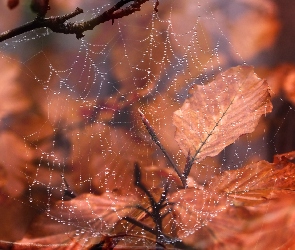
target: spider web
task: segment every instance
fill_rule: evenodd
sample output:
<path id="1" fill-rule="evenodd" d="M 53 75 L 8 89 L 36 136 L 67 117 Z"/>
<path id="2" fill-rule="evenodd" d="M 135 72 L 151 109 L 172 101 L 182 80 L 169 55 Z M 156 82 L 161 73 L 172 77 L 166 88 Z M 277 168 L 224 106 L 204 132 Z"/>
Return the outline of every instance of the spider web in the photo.
<path id="1" fill-rule="evenodd" d="M 132 224 L 125 222 L 118 226 L 116 219 L 110 219 L 109 225 L 101 226 L 98 222 L 107 199 L 112 208 L 103 213 L 103 217 L 114 216 L 120 219 L 126 212 L 139 220 L 141 215 L 136 208 L 142 197 L 145 208 L 150 208 L 144 192 L 134 185 L 134 162 L 138 163 L 142 169 L 142 181 L 149 190 L 161 190 L 168 179 L 177 180 L 171 167 L 142 124 L 138 109 L 144 113 L 174 161 L 183 169 L 186 160 L 174 139 L 175 128 L 172 123 L 173 112 L 179 108 L 188 96 L 188 91 L 193 84 L 206 84 L 227 68 L 240 64 L 267 65 L 265 54 L 272 41 L 251 46 L 251 40 L 255 35 L 244 36 L 243 29 L 249 30 L 247 22 L 240 21 L 249 14 L 271 17 L 275 15 L 274 7 L 269 0 L 256 5 L 253 1 L 236 1 L 226 4 L 219 1 L 174 1 L 162 0 L 158 8 L 159 12 L 154 11 L 155 1 L 147 2 L 139 12 L 124 18 L 100 25 L 92 31 L 85 32 L 85 37 L 78 40 L 71 35 L 55 34 L 45 28 L 30 32 L 0 44 L 2 65 L 7 65 L 3 74 L 11 74 L 7 82 L 2 81 L 3 105 L 1 116 L 2 122 L 2 135 L 1 139 L 3 174 L 8 181 L 3 187 L 2 196 L 10 202 L 5 209 L 14 206 L 18 207 L 16 220 L 28 217 L 19 231 L 8 236 L 1 232 L 3 240 L 13 241 L 20 240 L 36 216 L 44 214 L 62 228 L 55 227 L 57 235 L 67 234 L 68 240 L 79 238 L 79 245 L 87 244 L 88 239 L 97 244 L 97 238 L 121 227 L 128 231 Z M 204 184 L 216 173 L 240 167 L 247 163 L 261 159 L 271 160 L 273 154 L 282 152 L 274 147 L 283 125 L 295 111 L 278 95 L 277 100 L 278 106 L 286 104 L 286 111 L 281 118 L 281 123 L 268 133 L 266 118 L 253 134 L 244 136 L 217 156 L 193 167 L 190 177 L 196 185 Z M 186 220 L 195 220 L 195 224 L 190 224 L 190 229 L 183 230 L 184 237 L 194 234 L 216 215 L 209 211 L 210 202 L 223 200 L 207 192 L 201 205 L 200 218 L 194 218 L 193 208 L 187 208 Z M 112 3 L 107 1 L 64 4 L 52 0 L 52 8 L 56 5 L 63 11 L 69 11 L 80 4 L 85 13 L 76 17 L 77 21 L 87 20 L 110 7 Z M 122 243 L 154 247 L 155 242 L 150 235 L 141 238 L 135 233 L 121 239 Z M 42 220 L 38 220 L 30 233 L 42 238 Z M 166 224 L 175 227 L 184 227 L 175 218 L 169 217 Z M 76 202 L 65 196 L 65 190 L 73 191 L 78 197 Z M 96 201 L 92 196 L 88 197 L 87 192 L 106 199 Z M 170 243 L 176 242 L 176 236 L 171 236 Z M 53 243 L 60 244 L 59 238 L 54 238 Z M 233 23 L 242 26 L 233 29 Z M 140 229 L 139 234 L 147 232 Z M 223 211 L 222 205 L 217 211 Z"/>

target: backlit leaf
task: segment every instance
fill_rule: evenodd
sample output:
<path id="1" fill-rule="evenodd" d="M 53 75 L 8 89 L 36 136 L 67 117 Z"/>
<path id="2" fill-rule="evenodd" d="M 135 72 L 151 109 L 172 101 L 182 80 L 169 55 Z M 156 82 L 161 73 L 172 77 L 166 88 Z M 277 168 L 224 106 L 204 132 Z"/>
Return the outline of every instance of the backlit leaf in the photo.
<path id="1" fill-rule="evenodd" d="M 295 173 L 295 166 L 292 162 L 288 161 L 290 154 L 289 154 L 277 156 L 274 163 L 262 161 L 246 166 L 237 170 L 226 171 L 222 174 L 214 177 L 205 189 L 188 189 L 182 190 L 172 195 L 170 201 L 174 203 L 173 214 L 178 226 L 179 224 L 178 237 L 182 239 L 186 245 L 190 245 L 198 249 L 224 249 L 225 245 L 227 249 L 253 249 L 259 243 L 258 249 L 267 249 L 271 246 L 274 249 L 268 236 L 273 237 L 278 225 L 280 237 L 275 242 L 276 247 L 282 246 L 284 241 L 288 242 L 288 246 L 294 246 L 294 241 L 288 239 L 295 234 L 294 230 L 289 225 L 293 222 L 295 217 L 294 212 L 295 183 L 294 179 Z M 288 237 L 283 236 L 284 227 Z"/>
<path id="2" fill-rule="evenodd" d="M 185 102 L 181 108 L 175 112 L 173 118 L 174 124 L 177 128 L 175 138 L 184 154 L 190 153 L 198 162 L 209 156 L 215 156 L 228 145 L 234 142 L 240 135 L 252 132 L 255 128 L 261 115 L 265 114 L 271 111 L 272 107 L 266 81 L 262 80 L 256 76 L 251 66 L 237 66 L 226 71 L 218 75 L 213 82 L 203 86 L 194 85 L 189 94 L 191 95 Z"/>
<path id="3" fill-rule="evenodd" d="M 46 213 L 42 214 L 34 220 L 29 230 L 25 236 L 17 245 L 21 246 L 30 243 L 37 244 L 45 246 L 53 243 L 63 249 L 80 249 L 91 243 L 92 239 L 95 243 L 99 242 L 101 237 L 105 235 L 108 231 L 112 229 L 117 222 L 121 217 L 130 212 L 130 207 L 125 207 L 128 205 L 132 205 L 133 201 L 126 197 L 119 197 L 111 194 L 99 196 L 88 194 L 84 194 L 69 201 L 59 201 Z"/>

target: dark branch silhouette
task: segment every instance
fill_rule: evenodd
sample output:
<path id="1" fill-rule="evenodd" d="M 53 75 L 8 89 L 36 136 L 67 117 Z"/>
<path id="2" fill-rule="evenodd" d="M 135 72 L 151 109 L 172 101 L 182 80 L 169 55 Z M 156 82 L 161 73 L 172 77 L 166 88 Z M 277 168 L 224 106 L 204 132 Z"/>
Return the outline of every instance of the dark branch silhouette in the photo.
<path id="1" fill-rule="evenodd" d="M 147 119 L 145 117 L 143 113 L 142 113 L 139 108 L 138 111 L 140 114 L 142 121 L 151 137 L 151 138 L 155 143 L 161 150 L 162 152 L 168 160 L 171 165 L 179 177 L 183 185 L 183 189 L 187 187 L 187 176 L 186 176 L 183 174 L 182 174 L 177 165 L 173 160 L 171 156 L 169 155 L 164 147 L 161 143 L 154 130 Z"/>
<path id="2" fill-rule="evenodd" d="M 119 2 L 109 9 L 87 21 L 79 22 L 65 22 L 70 19 L 84 12 L 81 8 L 76 8 L 76 10 L 71 13 L 61 16 L 57 16 L 45 18 L 43 15 L 38 15 L 34 20 L 14 29 L 9 30 L 4 32 L 0 34 L 0 43 L 8 39 L 30 31 L 40 28 L 48 28 L 54 32 L 58 33 L 69 34 L 75 34 L 77 39 L 84 37 L 84 32 L 88 30 L 92 30 L 98 25 L 111 20 L 113 23 L 115 19 L 119 19 L 125 16 L 130 15 L 137 11 L 140 11 L 143 4 L 150 0 L 120 0 Z M 129 3 L 131 4 L 123 8 L 124 5 L 128 4 Z"/>
<path id="3" fill-rule="evenodd" d="M 63 174 L 61 174 L 61 176 L 63 183 L 65 187 L 64 188 L 64 198 L 68 198 L 72 199 L 77 197 L 77 196 L 73 190 L 72 192 L 72 189 L 70 187 Z"/>
<path id="4" fill-rule="evenodd" d="M 169 188 L 169 184 L 167 183 L 164 188 L 162 192 L 160 200 L 157 202 L 149 190 L 145 186 L 142 182 L 142 179 L 140 167 L 137 162 L 134 165 L 134 185 L 143 191 L 148 198 L 150 203 L 150 211 L 143 209 L 140 210 L 147 211 L 147 213 L 152 219 L 155 224 L 153 228 L 129 216 L 122 217 L 122 219 L 128 222 L 133 224 L 133 225 L 142 229 L 156 236 L 156 249 L 163 249 L 165 244 L 172 244 L 176 247 L 183 249 L 190 249 L 189 246 L 185 245 L 182 241 L 178 239 L 174 239 L 167 235 L 163 231 L 163 220 L 167 215 L 171 213 L 171 207 L 175 204 L 168 201 L 167 197 Z M 169 209 L 163 213 L 162 209 L 164 209 L 167 208 Z"/>

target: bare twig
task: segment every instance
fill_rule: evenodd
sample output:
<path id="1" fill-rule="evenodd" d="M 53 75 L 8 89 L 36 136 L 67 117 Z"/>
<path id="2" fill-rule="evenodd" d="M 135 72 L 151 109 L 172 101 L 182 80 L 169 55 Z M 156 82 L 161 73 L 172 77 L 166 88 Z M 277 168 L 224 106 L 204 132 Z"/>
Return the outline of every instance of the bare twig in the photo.
<path id="1" fill-rule="evenodd" d="M 135 186 L 139 187 L 147 196 L 149 199 L 151 207 L 151 212 L 148 213 L 152 218 L 155 224 L 155 228 L 151 228 L 148 226 L 140 222 L 133 219 L 134 218 L 128 217 L 124 218 L 124 219 L 141 228 L 151 233 L 155 234 L 156 238 L 156 249 L 162 245 L 165 241 L 165 236 L 163 233 L 163 218 L 161 214 L 161 210 L 169 205 L 166 201 L 169 187 L 169 185 L 166 185 L 164 190 L 162 193 L 160 200 L 156 202 L 153 196 L 149 191 L 144 185 L 141 180 L 141 171 L 139 166 L 138 163 L 135 163 L 134 176 L 134 182 Z"/>
<path id="2" fill-rule="evenodd" d="M 63 27 L 65 27 L 71 24 L 72 23 L 65 24 L 64 22 L 71 18 L 80 14 L 83 13 L 83 10 L 79 8 L 75 8 L 77 9 L 71 13 L 67 14 L 63 16 L 56 17 L 42 18 L 37 17 L 36 19 L 21 26 L 11 30 L 9 30 L 0 34 L 0 42 L 19 35 L 33 30 L 36 29 L 44 27 L 45 28 L 49 28 L 54 31 L 60 33 L 68 33 L 70 32 L 62 32 Z M 64 28 L 65 31 L 68 29 Z M 58 29 L 59 26 L 59 31 L 57 31 Z"/>
<path id="3" fill-rule="evenodd" d="M 64 196 L 66 196 L 72 199 L 78 196 L 73 192 L 65 178 L 63 174 L 61 174 L 61 177 L 65 187 L 64 190 Z"/>
<path id="4" fill-rule="evenodd" d="M 155 7 L 154 6 L 154 11 L 157 13 L 158 12 L 159 0 L 156 0 Z"/>
<path id="5" fill-rule="evenodd" d="M 176 164 L 167 152 L 161 143 L 155 132 L 149 122 L 145 117 L 143 113 L 142 113 L 139 108 L 138 111 L 140 114 L 142 121 L 144 124 L 146 128 L 152 139 L 161 150 L 162 152 L 168 160 L 175 171 L 179 177 L 182 183 L 184 188 L 186 188 L 186 179 L 184 175 L 181 172 Z"/>
<path id="6" fill-rule="evenodd" d="M 4 41 L 8 39 L 30 31 L 40 28 L 48 28 L 57 33 L 70 34 L 75 34 L 78 40 L 84 36 L 83 33 L 88 30 L 93 30 L 97 26 L 102 23 L 112 20 L 113 23 L 115 19 L 118 19 L 130 15 L 137 11 L 140 11 L 142 4 L 150 0 L 121 0 L 112 7 L 101 14 L 94 17 L 87 21 L 79 22 L 65 22 L 68 20 L 84 12 L 82 9 L 78 8 L 71 13 L 61 16 L 51 17 L 45 18 L 38 15 L 36 19 L 21 26 L 11 30 L 9 30 L 0 34 L 0 42 Z M 129 2 L 133 2 L 125 8 L 122 7 Z"/>
<path id="7" fill-rule="evenodd" d="M 140 168 L 138 164 L 139 163 L 135 163 L 134 168 L 134 182 L 135 186 L 139 187 L 147 196 L 149 199 L 151 206 L 154 207 L 156 206 L 156 203 L 152 195 L 143 184 L 141 181 L 141 173 Z"/>
<path id="8" fill-rule="evenodd" d="M 192 160 L 191 155 L 189 150 L 186 160 L 186 162 L 182 176 L 185 178 L 186 182 L 185 189 L 187 186 L 187 178 L 190 172 L 192 166 L 194 162 L 194 160 Z"/>
<path id="9" fill-rule="evenodd" d="M 142 223 L 131 217 L 127 216 L 123 217 L 122 219 L 127 221 L 128 222 L 129 222 L 138 227 L 142 228 L 142 229 L 147 231 L 155 235 L 156 235 L 156 230 Z"/>
<path id="10" fill-rule="evenodd" d="M 152 219 L 155 225 L 154 227 L 150 227 L 142 222 L 135 219 L 135 218 L 128 216 L 123 217 L 122 219 L 156 236 L 156 249 L 163 249 L 165 244 L 172 244 L 176 247 L 183 249 L 191 249 L 189 245 L 184 244 L 180 239 L 174 239 L 167 235 L 163 231 L 163 220 L 166 216 L 172 212 L 172 208 L 170 208 L 176 204 L 167 200 L 167 196 L 169 188 L 169 184 L 165 186 L 160 199 L 157 203 L 153 196 L 143 184 L 141 178 L 141 171 L 138 163 L 135 163 L 134 176 L 134 184 L 138 187 L 146 194 L 149 199 L 150 203 L 150 209 L 147 213 Z M 166 208 L 168 208 L 167 212 L 161 210 Z"/>

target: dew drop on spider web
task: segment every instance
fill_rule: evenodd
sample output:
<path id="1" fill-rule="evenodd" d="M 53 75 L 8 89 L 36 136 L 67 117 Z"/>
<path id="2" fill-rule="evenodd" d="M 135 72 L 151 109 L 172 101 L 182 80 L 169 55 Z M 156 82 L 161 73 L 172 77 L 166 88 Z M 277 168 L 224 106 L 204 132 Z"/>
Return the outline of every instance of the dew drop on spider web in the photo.
<path id="1" fill-rule="evenodd" d="M 275 113 L 261 118 L 261 122 L 253 133 L 244 135 L 232 144 L 226 147 L 216 156 L 194 164 L 187 181 L 190 188 L 185 190 L 179 188 L 182 183 L 172 167 L 168 157 L 163 154 L 142 123 L 138 109 L 143 113 L 173 161 L 183 171 L 187 161 L 174 137 L 176 128 L 173 124 L 173 115 L 192 94 L 192 86 L 206 86 L 222 72 L 234 66 L 252 63 L 259 74 L 269 75 L 269 68 L 276 63 L 271 61 L 274 43 L 277 36 L 279 24 L 277 9 L 273 2 L 266 0 L 255 3 L 251 1 L 233 1 L 229 3 L 212 0 L 191 0 L 175 1 L 161 0 L 159 4 L 157 13 L 153 12 L 157 1 L 146 1 L 137 12 L 127 17 L 104 23 L 89 31 L 79 41 L 74 35 L 56 34 L 49 29 L 38 29 L 10 39 L 0 45 L 0 83 L 1 147 L 0 190 L 11 204 L 18 204 L 17 214 L 12 208 L 9 219 L 18 214 L 18 219 L 10 227 L 17 228 L 18 221 L 32 221 L 22 226 L 26 229 L 18 235 L 5 224 L 12 224 L 3 216 L 4 232 L 9 230 L 13 238 L 4 237 L 0 229 L 0 241 L 25 241 L 29 235 L 34 243 L 47 244 L 48 236 L 58 240 L 49 244 L 80 244 L 85 248 L 103 241 L 129 247 L 137 245 L 153 248 L 158 237 L 154 230 L 155 222 L 150 215 L 153 211 L 151 203 L 163 200 L 158 213 L 163 215 L 163 246 L 172 247 L 182 243 L 182 248 L 192 246 L 198 248 L 201 234 L 210 230 L 214 233 L 216 222 L 229 206 L 231 199 L 221 195 L 209 185 L 222 186 L 225 182 L 210 179 L 216 175 L 261 160 L 271 160 L 274 154 L 294 150 L 292 142 L 287 145 L 285 131 L 292 133 L 294 112 L 294 102 L 291 91 L 294 67 L 285 65 L 270 78 Z M 68 21 L 85 21 L 113 7 L 114 1 L 104 0 L 93 3 L 79 0 L 65 3 L 51 0 L 50 15 L 64 15 L 79 6 L 85 12 Z M 196 105 L 211 110 L 204 115 L 200 127 L 212 118 L 217 109 L 222 110 L 223 96 L 231 90 L 228 86 L 212 97 L 209 91 Z M 4 30 L 20 25 L 19 15 L 27 22 L 33 18 L 25 6 L 9 13 L 9 18 L 2 7 L 0 13 L 5 15 Z M 137 162 L 140 169 L 142 186 L 136 186 L 134 166 Z M 210 134 L 208 129 L 200 132 L 199 137 Z M 244 176 L 241 172 L 237 177 L 237 183 Z M 201 119 L 199 112 L 193 119 Z M 226 144 L 221 135 L 220 144 Z M 241 95 L 241 103 L 247 97 Z M 232 122 L 231 128 L 239 126 Z M 167 194 L 163 191 L 168 185 Z"/>

